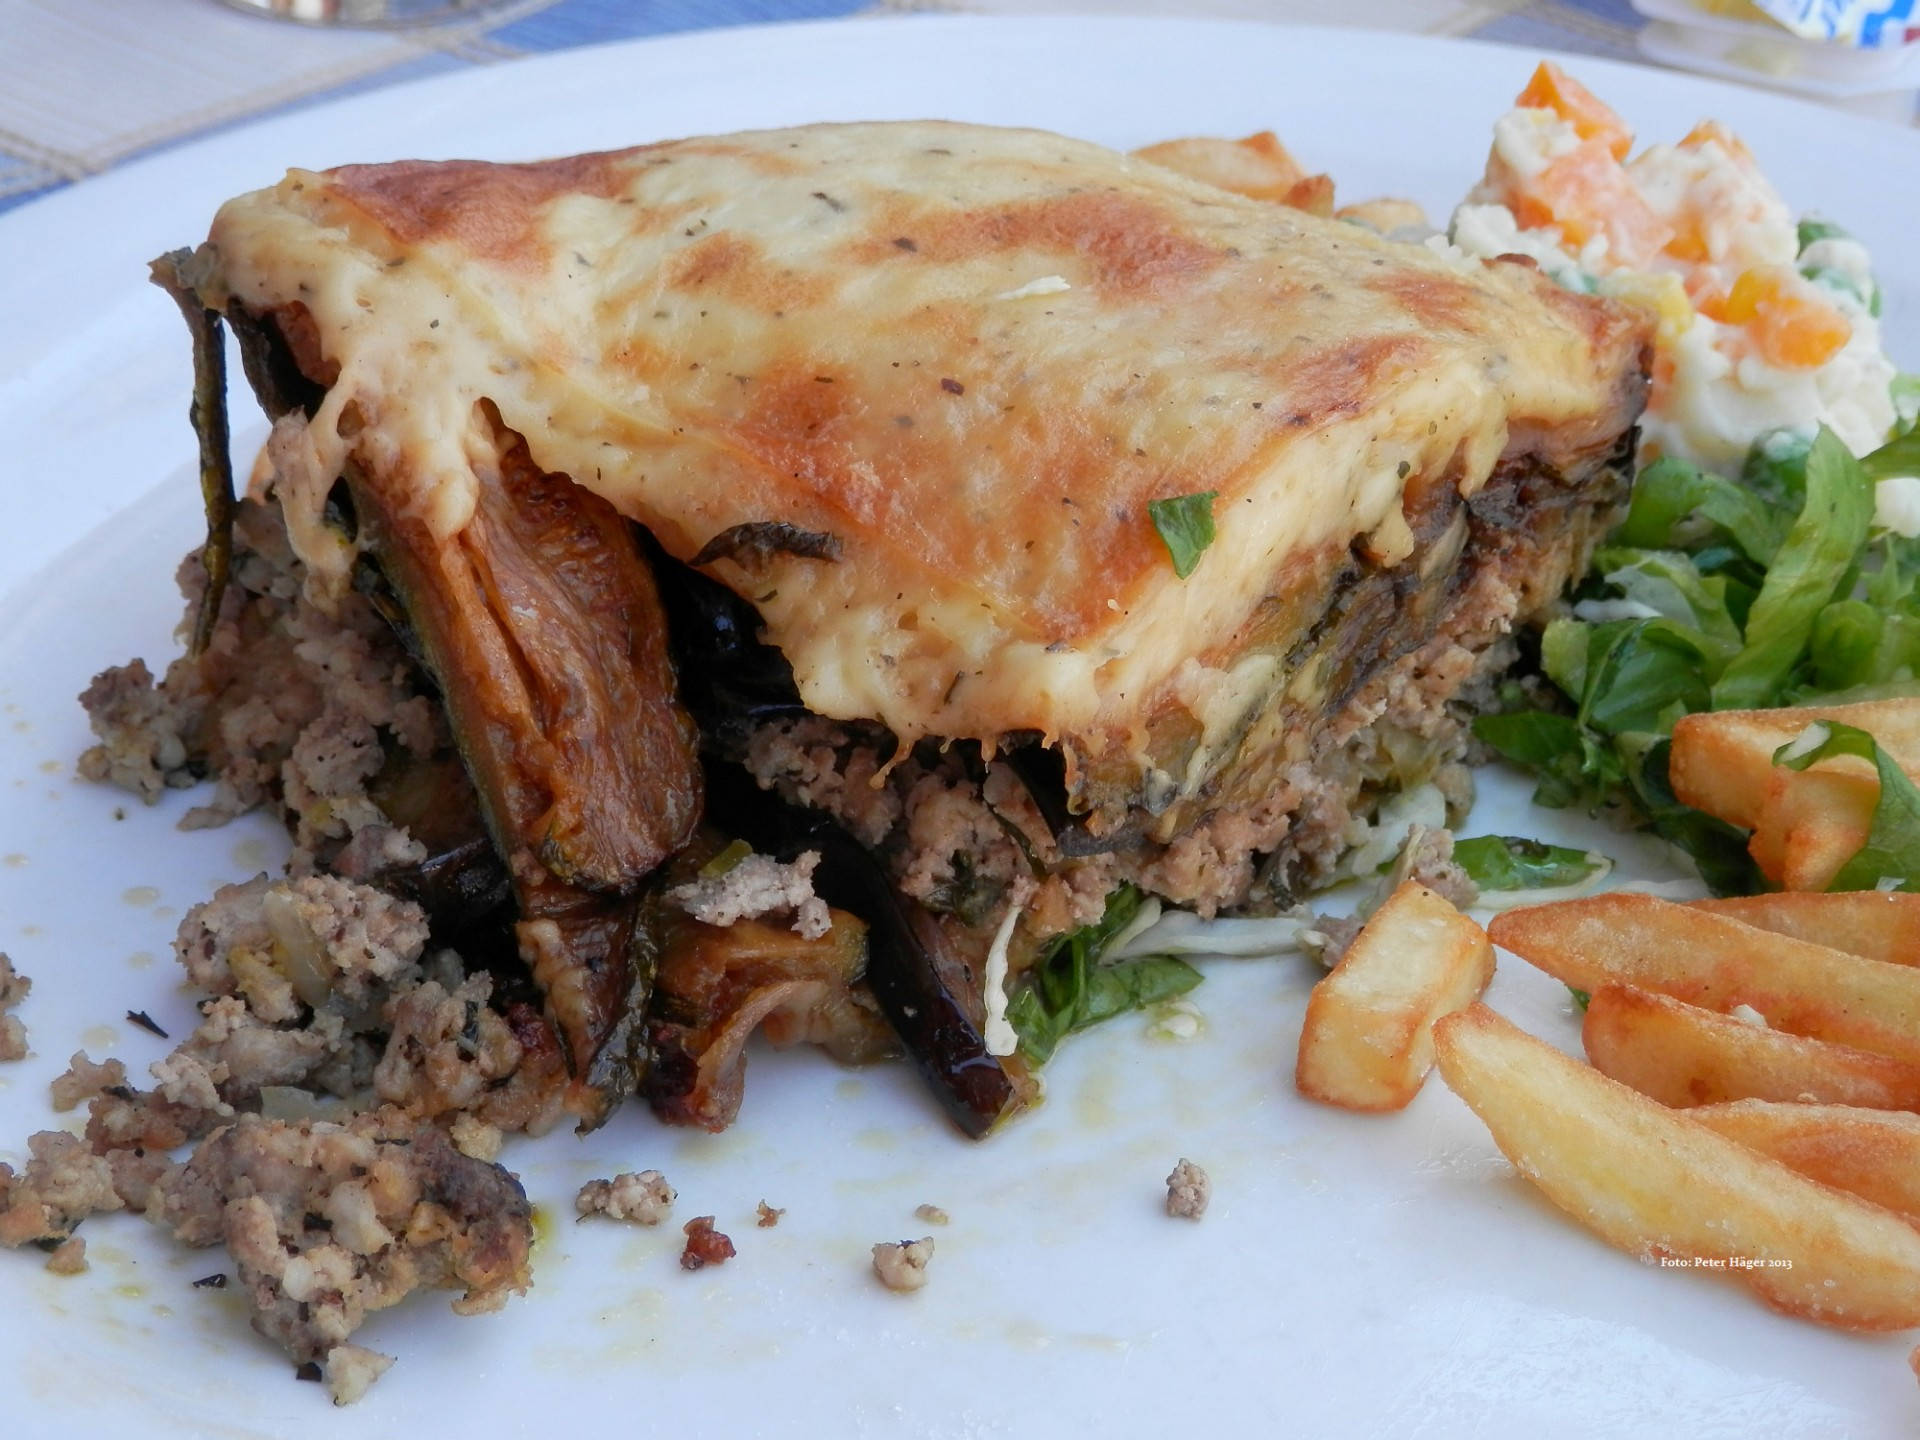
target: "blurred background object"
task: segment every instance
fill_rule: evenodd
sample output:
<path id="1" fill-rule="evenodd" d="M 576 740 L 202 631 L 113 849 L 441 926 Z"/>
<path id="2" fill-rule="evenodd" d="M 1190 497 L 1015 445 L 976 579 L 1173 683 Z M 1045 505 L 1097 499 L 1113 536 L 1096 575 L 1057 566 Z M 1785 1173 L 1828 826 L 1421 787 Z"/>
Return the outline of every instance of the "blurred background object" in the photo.
<path id="1" fill-rule="evenodd" d="M 1633 0 L 1633 9 L 1649 22 L 1636 37 L 1641 54 L 1658 63 L 1776 89 L 1879 118 L 1901 121 L 1913 118 L 1915 89 L 1920 88 L 1920 46 L 1910 25 L 1915 0 Z"/>
<path id="2" fill-rule="evenodd" d="M 474 18 L 488 11 L 502 9 L 513 0 L 225 0 L 233 7 L 299 23 L 374 28 L 399 28 Z"/>
<path id="3" fill-rule="evenodd" d="M 0 0 L 0 211 L 172 143 L 274 113 L 384 85 L 588 44 L 736 25 L 868 15 L 885 24 L 912 13 L 1159 15 L 1343 26 L 1491 41 L 1529 49 L 1664 63 L 1727 76 L 1895 120 L 1911 121 L 1920 71 L 1920 45 L 1877 50 L 1799 40 L 1755 7 L 1779 5 L 1795 10 L 1911 9 L 1913 0 L 1340 0 L 898 0 Z"/>

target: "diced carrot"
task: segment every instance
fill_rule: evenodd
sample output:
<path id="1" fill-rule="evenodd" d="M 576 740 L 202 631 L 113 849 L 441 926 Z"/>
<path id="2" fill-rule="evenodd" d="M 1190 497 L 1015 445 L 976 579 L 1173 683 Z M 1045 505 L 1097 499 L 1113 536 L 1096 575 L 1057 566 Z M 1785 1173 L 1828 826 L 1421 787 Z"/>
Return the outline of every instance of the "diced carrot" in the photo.
<path id="1" fill-rule="evenodd" d="M 1595 138 L 1552 160 L 1543 170 L 1524 184 L 1515 198 L 1515 215 L 1522 227 L 1533 228 L 1546 224 L 1557 224 L 1570 245 L 1577 248 L 1599 233 L 1608 235 L 1610 259 L 1617 265 L 1640 266 L 1658 254 L 1671 236 L 1671 228 L 1651 210 L 1603 139 Z"/>
<path id="2" fill-rule="evenodd" d="M 1633 135 L 1620 116 L 1580 83 L 1551 61 L 1542 61 L 1515 102 L 1518 107 L 1549 109 L 1571 125 L 1582 140 L 1602 139 L 1615 160 L 1624 160 L 1631 147 Z"/>
<path id="3" fill-rule="evenodd" d="M 1743 164 L 1753 165 L 1753 154 L 1742 140 L 1718 121 L 1710 119 L 1698 123 L 1679 143 L 1679 149 L 1692 150 L 1703 148 L 1708 142 L 1716 142 L 1732 157 Z"/>
<path id="4" fill-rule="evenodd" d="M 1681 224 L 1664 248 L 1664 253 L 1672 258 L 1690 263 L 1704 262 L 1711 257 L 1706 241 L 1697 224 L 1697 216 L 1681 216 Z"/>
<path id="5" fill-rule="evenodd" d="M 1851 337 L 1851 327 L 1845 316 L 1810 292 L 1812 288 L 1786 267 L 1759 267 L 1741 273 L 1715 318 L 1747 329 L 1763 359 L 1781 368 L 1818 368 L 1844 347 Z"/>
<path id="6" fill-rule="evenodd" d="M 1754 332 L 1760 351 L 1771 363 L 1784 368 L 1816 368 L 1826 363 L 1850 341 L 1852 328 L 1845 317 L 1828 305 L 1798 297 L 1793 297 L 1763 311 Z"/>

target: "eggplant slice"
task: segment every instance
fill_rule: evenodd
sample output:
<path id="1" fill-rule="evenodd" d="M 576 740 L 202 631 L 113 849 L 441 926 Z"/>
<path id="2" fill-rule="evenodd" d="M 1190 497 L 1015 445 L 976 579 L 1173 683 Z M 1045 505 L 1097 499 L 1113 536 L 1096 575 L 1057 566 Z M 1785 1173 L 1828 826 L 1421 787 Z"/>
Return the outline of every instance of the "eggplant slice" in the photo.
<path id="1" fill-rule="evenodd" d="M 380 591 L 379 602 L 440 696 L 466 775 L 396 774 L 377 788 L 397 821 L 435 831 L 431 860 L 382 880 L 422 901 L 446 932 L 466 930 L 498 913 L 508 888 L 518 911 L 517 942 L 574 1080 L 570 1104 L 588 1129 L 632 1089 L 645 1063 L 644 1014 L 655 970 L 654 941 L 639 916 L 647 877 L 691 838 L 701 816 L 702 784 L 695 725 L 679 703 L 661 599 L 632 527 L 605 501 L 537 465 L 519 438 L 501 429 L 498 476 L 484 476 L 473 521 L 444 542 L 385 493 L 377 475 L 349 461 L 342 508 L 362 557 L 357 584 Z M 209 579 L 203 615 L 218 614 L 235 504 L 227 460 L 221 318 L 236 330 L 249 380 L 270 417 L 314 409 L 324 392 L 324 368 L 275 317 L 252 316 L 221 292 L 203 255 L 177 251 L 154 264 L 154 279 L 174 297 L 193 330 L 196 380 L 192 417 L 200 443 Z"/>

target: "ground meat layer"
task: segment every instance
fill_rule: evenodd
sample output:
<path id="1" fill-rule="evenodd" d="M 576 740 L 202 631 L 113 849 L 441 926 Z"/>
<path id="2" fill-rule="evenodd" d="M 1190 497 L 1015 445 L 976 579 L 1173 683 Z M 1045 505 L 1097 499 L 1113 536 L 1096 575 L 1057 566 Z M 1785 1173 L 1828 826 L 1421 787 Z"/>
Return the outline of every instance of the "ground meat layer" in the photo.
<path id="1" fill-rule="evenodd" d="M 1341 662 L 1331 704 L 1309 710 L 1282 698 L 1248 724 L 1238 759 L 1208 782 L 1209 803 L 1188 826 L 1163 842 L 1142 838 L 1163 821 L 1142 799 L 1132 831 L 1098 854 L 1061 838 L 1012 760 L 985 761 L 973 747 L 922 747 L 895 763 L 891 738 L 866 726 L 806 716 L 763 722 L 746 741 L 745 764 L 764 787 L 830 813 L 883 854 L 905 893 L 974 931 L 1018 904 L 1027 945 L 1099 919 L 1111 890 L 1125 881 L 1199 912 L 1280 910 L 1334 878 L 1340 856 L 1366 839 L 1381 799 L 1419 783 L 1438 785 L 1456 817 L 1471 803 L 1470 725 L 1518 654 L 1512 632 L 1546 613 L 1612 519 L 1623 489 L 1618 466 L 1609 460 L 1577 484 L 1517 461 L 1471 501 L 1453 497 L 1424 527 L 1435 555 L 1458 557 L 1415 585 L 1416 575 L 1365 574 L 1334 605 L 1311 657 L 1355 648 L 1350 631 L 1365 630 L 1368 665 Z M 1397 605 L 1413 606 L 1418 619 L 1398 616 Z"/>

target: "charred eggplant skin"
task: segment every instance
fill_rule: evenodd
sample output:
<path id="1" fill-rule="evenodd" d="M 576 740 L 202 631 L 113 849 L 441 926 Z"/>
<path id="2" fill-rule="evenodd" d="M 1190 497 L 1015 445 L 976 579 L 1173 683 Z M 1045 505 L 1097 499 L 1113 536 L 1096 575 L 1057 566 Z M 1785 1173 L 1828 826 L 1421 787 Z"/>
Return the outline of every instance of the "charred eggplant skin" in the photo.
<path id="1" fill-rule="evenodd" d="M 195 381 L 189 416 L 198 444 L 199 479 L 207 523 L 207 537 L 201 553 L 207 581 L 190 639 L 190 654 L 201 655 L 211 639 L 227 581 L 233 550 L 232 532 L 236 505 L 231 467 L 229 425 L 226 403 L 226 364 L 221 312 L 203 302 L 200 286 L 204 276 L 203 253 L 181 249 L 163 255 L 150 264 L 151 279 L 175 300 L 191 333 Z"/>
<path id="2" fill-rule="evenodd" d="M 859 917 L 868 925 L 867 985 L 922 1076 L 954 1124 L 970 1138 L 982 1138 L 1015 1106 L 1016 1086 L 998 1059 L 987 1052 L 985 1042 L 961 1001 L 947 988 L 915 924 L 916 904 L 899 893 L 875 856 L 829 817 L 801 809 L 760 788 L 743 769 L 721 760 L 707 766 L 708 819 L 721 829 L 745 839 L 758 851 L 787 859 L 807 850 L 818 850 L 823 858 L 814 876 L 815 891 L 830 905 Z"/>

